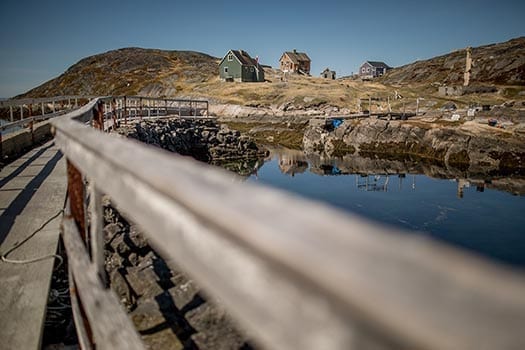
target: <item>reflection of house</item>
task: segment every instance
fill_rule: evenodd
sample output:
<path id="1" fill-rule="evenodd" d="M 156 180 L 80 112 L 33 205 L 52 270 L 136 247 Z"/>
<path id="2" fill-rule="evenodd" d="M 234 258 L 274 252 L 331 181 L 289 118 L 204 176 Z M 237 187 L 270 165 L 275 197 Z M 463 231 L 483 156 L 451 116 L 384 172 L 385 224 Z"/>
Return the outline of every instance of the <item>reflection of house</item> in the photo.
<path id="1" fill-rule="evenodd" d="M 311 60 L 306 53 L 298 52 L 295 49 L 291 52 L 284 52 L 281 57 L 279 61 L 280 61 L 280 69 L 282 72 L 299 73 L 309 75 L 310 73 Z"/>
<path id="2" fill-rule="evenodd" d="M 389 70 L 393 68 L 383 62 L 375 61 L 365 61 L 361 66 L 359 70 L 359 75 L 361 79 L 366 80 L 375 78 L 383 75 Z"/>
<path id="3" fill-rule="evenodd" d="M 463 198 L 464 192 L 464 188 L 468 188 L 470 187 L 470 183 L 469 180 L 465 179 L 457 179 L 457 197 L 459 198 Z"/>
<path id="4" fill-rule="evenodd" d="M 251 82 L 265 82 L 264 70 L 258 62 L 258 58 L 254 59 L 245 51 L 241 50 L 230 50 L 223 58 L 219 65 L 219 73 L 221 80 L 226 81 Z"/>
<path id="5" fill-rule="evenodd" d="M 304 173 L 308 167 L 308 163 L 306 158 L 302 152 L 295 152 L 290 150 L 289 152 L 281 153 L 278 154 L 279 162 L 279 167 L 282 173 L 293 176 L 296 174 Z"/>
<path id="6" fill-rule="evenodd" d="M 321 73 L 321 77 L 327 79 L 332 79 L 332 80 L 336 79 L 336 72 L 331 70 L 328 68 L 327 68 Z"/>

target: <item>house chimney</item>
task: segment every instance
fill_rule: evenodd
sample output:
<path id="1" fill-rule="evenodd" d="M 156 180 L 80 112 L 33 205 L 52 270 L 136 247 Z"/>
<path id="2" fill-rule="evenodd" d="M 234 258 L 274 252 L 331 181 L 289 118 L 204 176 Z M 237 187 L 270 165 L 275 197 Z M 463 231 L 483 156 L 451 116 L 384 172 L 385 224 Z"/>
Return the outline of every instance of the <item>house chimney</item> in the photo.
<path id="1" fill-rule="evenodd" d="M 295 49 L 293 49 L 293 53 L 296 54 L 297 54 L 297 50 Z"/>

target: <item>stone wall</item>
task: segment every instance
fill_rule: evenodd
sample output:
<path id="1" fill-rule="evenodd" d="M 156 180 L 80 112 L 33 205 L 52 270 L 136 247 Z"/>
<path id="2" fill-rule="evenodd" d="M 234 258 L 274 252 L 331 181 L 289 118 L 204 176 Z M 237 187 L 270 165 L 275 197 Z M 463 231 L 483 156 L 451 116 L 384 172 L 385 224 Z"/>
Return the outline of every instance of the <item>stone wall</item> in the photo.
<path id="1" fill-rule="evenodd" d="M 259 148 L 249 137 L 241 136 L 240 132 L 231 130 L 226 125 L 218 125 L 216 121 L 209 119 L 205 120 L 193 119 L 177 119 L 159 119 L 152 121 L 142 121 L 127 129 L 121 129 L 121 132 L 134 139 L 183 155 L 188 155 L 205 162 L 221 160 L 250 159 L 264 157 L 268 151 Z"/>

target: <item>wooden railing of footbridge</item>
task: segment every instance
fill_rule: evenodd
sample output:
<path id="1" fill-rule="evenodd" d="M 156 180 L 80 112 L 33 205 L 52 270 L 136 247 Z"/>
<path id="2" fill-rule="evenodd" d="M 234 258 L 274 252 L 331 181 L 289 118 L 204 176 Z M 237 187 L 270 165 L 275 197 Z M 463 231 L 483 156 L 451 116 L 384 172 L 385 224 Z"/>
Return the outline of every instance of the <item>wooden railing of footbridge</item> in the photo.
<path id="1" fill-rule="evenodd" d="M 2 144 L 4 135 L 22 130 L 30 134 L 31 144 L 35 143 L 34 127 L 37 123 L 66 114 L 93 100 L 97 96 L 82 96 L 75 95 L 40 98 L 31 98 L 4 100 L 0 102 L 0 116 L 9 121 L 0 126 L 0 159 L 4 156 Z M 119 96 L 109 98 L 101 105 L 105 128 L 113 128 L 118 121 L 126 123 L 129 118 L 157 118 L 170 115 L 201 117 L 208 115 L 208 101 L 202 100 L 157 98 L 133 96 Z"/>
<path id="2" fill-rule="evenodd" d="M 385 348 L 460 349 L 525 349 L 525 281 L 522 272 L 510 270 L 419 236 L 376 225 L 361 218 L 276 190 L 253 184 L 232 181 L 232 175 L 213 167 L 96 130 L 86 125 L 100 109 L 99 104 L 104 102 L 106 112 L 115 103 L 122 103 L 118 110 L 129 116 L 129 105 L 111 98 L 98 98 L 72 112 L 53 121 L 56 142 L 68 160 L 69 206 L 63 222 L 63 236 L 69 260 L 76 322 L 83 348 L 139 349 L 143 348 L 141 341 L 114 294 L 107 288 L 104 280 L 101 195 L 106 193 L 118 209 L 140 226 L 155 249 L 168 261 L 173 261 L 197 281 L 212 298 L 218 298 L 231 314 L 254 338 L 256 343 L 270 349 L 381 349 Z M 90 228 L 86 229 L 84 190 L 89 192 Z"/>

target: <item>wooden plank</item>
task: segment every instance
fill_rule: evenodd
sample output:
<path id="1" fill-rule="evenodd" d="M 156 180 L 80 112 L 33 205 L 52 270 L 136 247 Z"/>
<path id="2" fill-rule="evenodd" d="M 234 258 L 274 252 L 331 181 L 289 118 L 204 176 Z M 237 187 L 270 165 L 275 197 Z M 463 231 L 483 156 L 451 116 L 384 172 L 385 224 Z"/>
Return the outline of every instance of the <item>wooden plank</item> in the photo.
<path id="1" fill-rule="evenodd" d="M 261 186 L 233 183 L 230 174 L 205 165 L 130 141 L 101 134 L 64 118 L 55 122 L 57 129 L 56 140 L 65 154 L 88 176 L 96 181 L 128 215 L 144 229 L 159 250 L 182 266 L 211 294 L 219 298 L 243 324 L 247 325 L 262 343 L 270 347 L 313 349 L 324 347 L 344 349 L 361 344 L 399 345 L 418 348 L 458 348 L 465 349 L 492 348 L 518 349 L 525 346 L 525 333 L 521 331 L 525 320 L 525 282 L 522 276 L 433 241 L 385 228 L 325 206 Z"/>
<path id="2" fill-rule="evenodd" d="M 95 267 L 91 264 L 86 250 L 73 219 L 66 217 L 63 221 L 63 238 L 68 256 L 68 262 L 72 270 L 76 289 L 94 335 L 97 349 L 144 349 L 143 343 L 134 329 L 133 325 L 120 305 L 118 300 L 114 294 L 102 286 Z"/>

